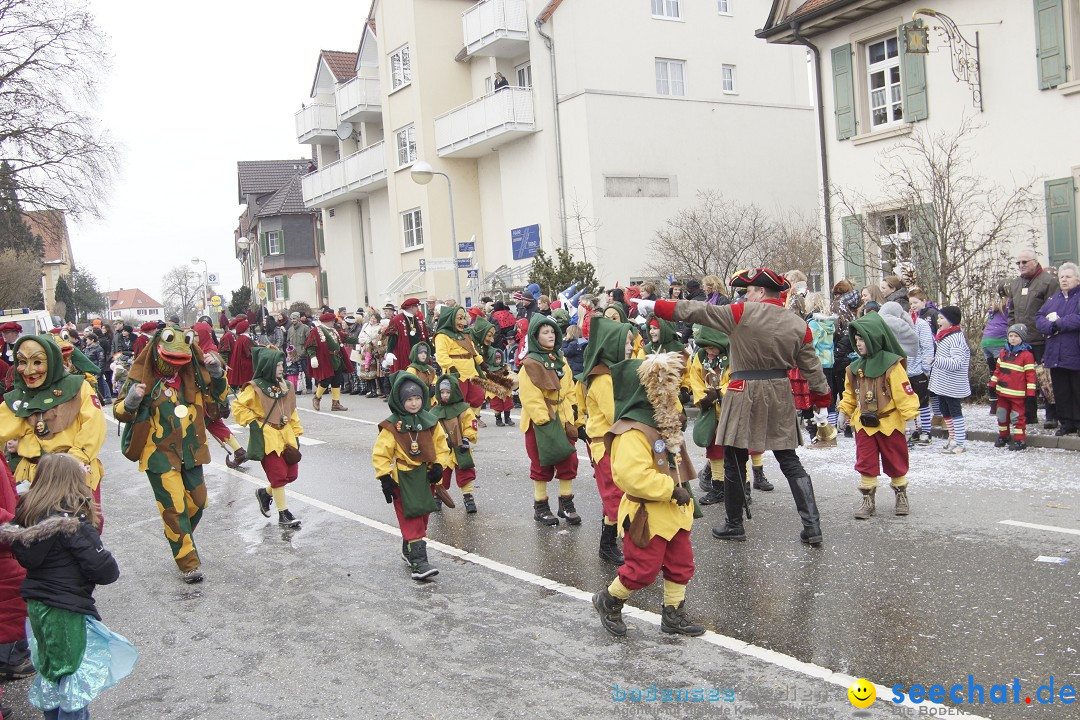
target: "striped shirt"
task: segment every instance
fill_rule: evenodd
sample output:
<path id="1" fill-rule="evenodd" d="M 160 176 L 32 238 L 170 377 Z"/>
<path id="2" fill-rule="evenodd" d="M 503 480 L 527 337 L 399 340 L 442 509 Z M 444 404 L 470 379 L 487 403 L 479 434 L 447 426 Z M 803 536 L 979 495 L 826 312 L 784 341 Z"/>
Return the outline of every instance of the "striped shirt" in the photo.
<path id="1" fill-rule="evenodd" d="M 921 317 L 915 321 L 915 328 L 919 342 L 919 352 L 917 356 L 909 356 L 907 360 L 908 364 L 907 371 L 909 377 L 924 374 L 929 374 L 935 355 L 935 346 L 934 335 L 929 323 Z"/>
<path id="2" fill-rule="evenodd" d="M 934 394 L 953 398 L 965 398 L 970 396 L 969 372 L 970 368 L 971 352 L 963 332 L 958 331 L 948 334 L 937 343 L 936 357 L 932 367 L 929 384 L 929 391 Z"/>

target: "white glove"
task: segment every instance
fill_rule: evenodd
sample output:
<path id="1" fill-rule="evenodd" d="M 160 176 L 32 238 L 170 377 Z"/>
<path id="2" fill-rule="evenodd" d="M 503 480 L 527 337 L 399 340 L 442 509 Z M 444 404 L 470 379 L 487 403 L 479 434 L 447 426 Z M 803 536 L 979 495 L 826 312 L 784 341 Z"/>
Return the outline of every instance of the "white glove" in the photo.
<path id="1" fill-rule="evenodd" d="M 319 363 L 317 359 L 317 357 L 312 357 L 310 360 L 310 367 L 313 369 L 318 369 L 319 365 Z"/>
<path id="2" fill-rule="evenodd" d="M 393 352 L 388 352 L 385 356 L 382 364 L 385 370 L 389 368 L 396 362 L 396 356 Z"/>
<path id="3" fill-rule="evenodd" d="M 1053 323 L 1057 321 L 1059 317 L 1056 312 L 1051 312 L 1046 315 L 1047 320 Z"/>
<path id="4" fill-rule="evenodd" d="M 637 302 L 637 310 L 640 315 L 647 318 L 647 316 L 655 311 L 655 307 L 656 301 L 644 299 L 639 299 Z"/>
<path id="5" fill-rule="evenodd" d="M 838 423 L 837 428 L 842 431 L 847 428 L 849 424 L 849 418 L 845 414 L 841 413 L 838 416 Z"/>
<path id="6" fill-rule="evenodd" d="M 820 426 L 826 425 L 828 422 L 828 412 L 827 408 L 819 408 L 814 411 L 814 419 L 816 424 Z"/>

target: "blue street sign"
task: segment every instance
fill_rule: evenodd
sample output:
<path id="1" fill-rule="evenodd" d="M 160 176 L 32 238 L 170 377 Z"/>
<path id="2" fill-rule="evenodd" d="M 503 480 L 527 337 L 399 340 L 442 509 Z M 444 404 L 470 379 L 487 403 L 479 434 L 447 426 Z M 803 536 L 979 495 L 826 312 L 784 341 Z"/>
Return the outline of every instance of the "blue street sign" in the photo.
<path id="1" fill-rule="evenodd" d="M 458 251 L 463 253 L 468 252 L 475 252 L 475 241 L 464 241 L 458 243 Z"/>
<path id="2" fill-rule="evenodd" d="M 465 307 L 467 308 L 471 308 L 473 304 L 472 298 L 470 297 L 466 297 L 465 300 Z"/>
<path id="3" fill-rule="evenodd" d="M 472 267 L 472 258 L 460 258 L 456 261 L 458 269 L 468 269 Z"/>
<path id="4" fill-rule="evenodd" d="M 478 269 L 469 269 L 467 272 L 467 278 L 472 279 L 478 279 Z"/>
<path id="5" fill-rule="evenodd" d="M 535 256 L 540 247 L 540 228 L 539 224 L 532 225 L 516 228 L 511 230 L 512 251 L 514 260 L 520 260 Z"/>

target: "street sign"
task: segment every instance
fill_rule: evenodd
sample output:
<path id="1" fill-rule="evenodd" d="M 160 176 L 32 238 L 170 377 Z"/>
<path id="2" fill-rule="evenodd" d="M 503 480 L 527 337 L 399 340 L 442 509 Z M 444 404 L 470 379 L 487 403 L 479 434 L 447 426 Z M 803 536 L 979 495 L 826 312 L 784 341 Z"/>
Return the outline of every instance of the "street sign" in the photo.
<path id="1" fill-rule="evenodd" d="M 467 253 L 475 252 L 475 241 L 464 241 L 458 243 L 458 251 L 462 253 Z"/>
<path id="2" fill-rule="evenodd" d="M 456 267 L 459 269 L 468 269 L 472 267 L 473 262 L 471 258 L 459 258 L 456 262 Z M 450 269 L 454 269 L 452 265 Z"/>
<path id="3" fill-rule="evenodd" d="M 210 299 L 210 305 L 216 308 L 222 306 L 223 302 L 222 296 L 218 295 L 213 295 Z"/>
<path id="4" fill-rule="evenodd" d="M 257 292 L 258 299 L 264 303 L 267 298 L 267 294 L 265 289 L 260 288 Z"/>
<path id="5" fill-rule="evenodd" d="M 266 287 L 266 283 L 264 282 L 259 282 L 256 286 L 258 290 L 265 291 Z"/>
<path id="6" fill-rule="evenodd" d="M 514 260 L 520 260 L 535 256 L 540 247 L 540 226 L 537 224 L 511 229 L 512 254 Z"/>
<path id="7" fill-rule="evenodd" d="M 478 279 L 478 275 L 479 271 L 478 269 L 469 269 L 467 272 L 467 278 L 472 279 Z"/>
<path id="8" fill-rule="evenodd" d="M 217 284 L 220 282 L 218 273 L 208 273 L 207 278 L 207 283 L 211 285 Z"/>
<path id="9" fill-rule="evenodd" d="M 431 258 L 429 259 L 419 259 L 420 264 L 419 268 L 421 272 L 436 271 L 450 271 L 455 269 L 454 258 Z"/>

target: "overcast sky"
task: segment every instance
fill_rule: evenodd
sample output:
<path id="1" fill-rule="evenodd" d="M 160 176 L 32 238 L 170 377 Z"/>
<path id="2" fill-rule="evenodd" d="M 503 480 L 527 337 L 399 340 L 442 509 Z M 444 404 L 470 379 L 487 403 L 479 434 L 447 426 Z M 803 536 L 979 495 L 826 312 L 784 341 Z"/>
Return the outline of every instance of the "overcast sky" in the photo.
<path id="1" fill-rule="evenodd" d="M 293 115 L 309 97 L 320 49 L 357 51 L 369 0 L 306 0 L 300 3 L 275 0 L 225 0 L 179 4 L 156 4 L 153 11 L 128 0 L 90 0 L 90 5 L 106 35 L 114 61 L 99 101 L 101 121 L 121 147 L 121 173 L 111 191 L 103 219 L 70 224 L 74 260 L 95 274 L 102 290 L 138 287 L 160 301 L 161 276 L 174 265 L 189 264 L 193 255 L 208 261 L 210 271 L 221 274 L 224 297 L 240 285 L 240 267 L 233 254 L 233 233 L 241 208 L 237 202 L 236 161 L 309 157 L 311 147 L 297 143 Z"/>

